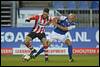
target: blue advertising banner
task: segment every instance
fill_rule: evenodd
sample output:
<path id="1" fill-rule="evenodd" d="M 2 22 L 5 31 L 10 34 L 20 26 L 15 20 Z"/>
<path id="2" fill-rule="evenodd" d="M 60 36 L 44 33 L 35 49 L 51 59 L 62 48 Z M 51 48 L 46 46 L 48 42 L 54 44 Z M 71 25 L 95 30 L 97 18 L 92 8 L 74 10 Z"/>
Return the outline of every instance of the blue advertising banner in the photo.
<path id="1" fill-rule="evenodd" d="M 68 34 L 68 36 L 72 42 L 73 48 L 94 48 L 99 47 L 99 28 L 90 28 L 86 27 L 88 28 L 78 28 L 71 30 Z M 26 35 L 30 32 L 31 32 L 32 28 L 30 27 L 1 27 L 1 48 L 19 48 L 23 46 L 25 46 L 24 43 L 24 39 Z M 50 47 L 58 47 L 56 48 L 62 47 L 66 47 L 66 45 L 61 42 L 57 40 L 55 41 L 54 42 Z M 41 44 L 39 39 L 37 38 L 35 38 L 32 42 L 33 46 L 36 47 L 41 47 Z M 46 29 L 46 33 L 45 31 L 47 38 L 48 36 L 53 30 L 53 28 L 51 27 L 47 27 Z"/>

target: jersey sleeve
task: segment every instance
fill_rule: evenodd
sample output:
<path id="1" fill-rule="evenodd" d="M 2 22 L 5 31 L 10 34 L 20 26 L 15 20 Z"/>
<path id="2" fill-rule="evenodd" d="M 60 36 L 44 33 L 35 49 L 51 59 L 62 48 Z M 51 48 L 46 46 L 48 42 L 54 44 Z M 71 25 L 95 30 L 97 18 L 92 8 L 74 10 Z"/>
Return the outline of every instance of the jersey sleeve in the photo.
<path id="1" fill-rule="evenodd" d="M 38 15 L 30 17 L 30 20 L 38 20 L 39 18 L 39 16 Z"/>
<path id="2" fill-rule="evenodd" d="M 65 20 L 66 17 L 64 16 L 60 16 L 59 20 Z"/>

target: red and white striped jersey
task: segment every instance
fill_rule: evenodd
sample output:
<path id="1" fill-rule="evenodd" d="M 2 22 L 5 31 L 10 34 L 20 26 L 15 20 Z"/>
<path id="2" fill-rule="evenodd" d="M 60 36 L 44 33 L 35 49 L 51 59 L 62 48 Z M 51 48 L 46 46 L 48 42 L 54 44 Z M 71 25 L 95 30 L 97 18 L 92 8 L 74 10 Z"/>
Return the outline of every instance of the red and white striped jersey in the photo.
<path id="1" fill-rule="evenodd" d="M 42 15 L 35 15 L 37 16 L 32 16 L 28 19 L 33 20 L 35 20 L 35 24 L 32 31 L 36 33 L 41 33 L 45 32 L 45 27 L 47 24 L 47 23 L 51 21 L 51 17 L 48 17 L 48 19 L 46 18 L 45 20 Z"/>

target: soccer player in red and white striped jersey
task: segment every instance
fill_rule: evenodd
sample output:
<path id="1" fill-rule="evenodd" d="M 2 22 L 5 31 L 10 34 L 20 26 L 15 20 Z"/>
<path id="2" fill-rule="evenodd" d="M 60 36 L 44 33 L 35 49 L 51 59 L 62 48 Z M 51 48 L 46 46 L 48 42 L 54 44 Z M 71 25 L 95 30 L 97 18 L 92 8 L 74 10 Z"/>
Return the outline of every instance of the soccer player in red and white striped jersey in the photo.
<path id="1" fill-rule="evenodd" d="M 49 16 L 49 9 L 48 8 L 44 8 L 43 13 L 44 14 L 40 15 L 32 16 L 26 19 L 26 22 L 30 22 L 31 20 L 35 20 L 35 25 L 33 27 L 32 31 L 26 36 L 25 40 L 25 44 L 31 51 L 30 56 L 34 55 L 32 54 L 36 52 L 36 49 L 33 48 L 31 42 L 35 37 L 36 39 L 36 37 L 40 39 L 44 47 L 45 52 L 47 52 L 48 45 L 46 43 L 46 39 L 45 30 L 45 26 L 49 24 L 50 24 L 51 20 L 51 18 Z M 48 56 L 48 54 L 45 54 L 46 57 L 45 58 L 49 57 Z"/>
<path id="2" fill-rule="evenodd" d="M 35 24 L 32 31 L 38 33 L 43 33 L 45 31 L 45 27 L 48 23 L 49 21 L 50 23 L 51 19 L 48 15 L 46 18 L 47 13 L 45 12 L 41 15 L 31 16 L 31 17 L 26 20 L 26 21 L 35 20 Z"/>

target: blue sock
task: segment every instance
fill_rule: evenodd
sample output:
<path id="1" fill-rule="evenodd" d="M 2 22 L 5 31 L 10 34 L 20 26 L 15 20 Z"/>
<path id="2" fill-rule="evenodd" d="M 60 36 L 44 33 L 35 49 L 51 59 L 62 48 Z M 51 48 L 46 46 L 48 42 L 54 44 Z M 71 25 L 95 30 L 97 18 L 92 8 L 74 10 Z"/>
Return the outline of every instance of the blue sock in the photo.
<path id="1" fill-rule="evenodd" d="M 43 51 L 44 53 L 44 47 L 42 47 L 37 53 L 35 56 L 36 57 L 42 53 Z"/>
<path id="2" fill-rule="evenodd" d="M 68 46 L 68 47 L 69 59 L 72 59 L 72 45 Z"/>

